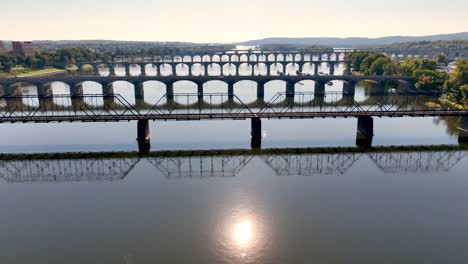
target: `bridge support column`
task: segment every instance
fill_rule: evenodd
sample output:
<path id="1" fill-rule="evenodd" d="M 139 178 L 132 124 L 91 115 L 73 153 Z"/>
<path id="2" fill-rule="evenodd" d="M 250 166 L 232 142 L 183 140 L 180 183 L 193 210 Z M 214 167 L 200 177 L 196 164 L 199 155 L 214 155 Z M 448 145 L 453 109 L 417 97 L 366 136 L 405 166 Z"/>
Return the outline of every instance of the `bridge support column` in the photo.
<path id="1" fill-rule="evenodd" d="M 161 65 L 155 65 L 156 70 L 157 74 L 156 72 L 157 76 L 161 76 Z"/>
<path id="2" fill-rule="evenodd" d="M 190 64 L 188 64 L 188 75 L 191 76 L 192 76 L 192 65 Z"/>
<path id="3" fill-rule="evenodd" d="M 235 75 L 238 76 L 239 76 L 239 74 L 240 70 L 239 72 L 240 64 L 236 64 L 238 65 L 235 65 L 236 69 Z"/>
<path id="4" fill-rule="evenodd" d="M 126 65 L 125 66 L 125 76 L 130 76 L 130 65 L 128 64 Z"/>
<path id="5" fill-rule="evenodd" d="M 254 149 L 259 149 L 261 148 L 262 132 L 262 128 L 261 119 L 257 117 L 255 117 L 251 119 L 251 148 Z"/>
<path id="6" fill-rule="evenodd" d="M 286 85 L 286 97 L 291 98 L 293 98 L 295 95 L 295 87 L 294 83 L 287 82 Z"/>
<path id="7" fill-rule="evenodd" d="M 353 96 L 355 95 L 355 91 L 356 83 L 354 82 L 344 82 L 343 87 L 343 94 L 349 96 Z"/>
<path id="8" fill-rule="evenodd" d="M 151 147 L 150 140 L 149 120 L 145 119 L 143 120 L 138 120 L 137 123 L 137 140 L 138 144 L 139 152 L 144 154 L 149 152 Z"/>
<path id="9" fill-rule="evenodd" d="M 233 99 L 234 97 L 234 84 L 230 82 L 228 84 L 228 99 Z"/>
<path id="10" fill-rule="evenodd" d="M 208 71 L 208 64 L 204 64 L 204 76 L 209 76 Z"/>
<path id="11" fill-rule="evenodd" d="M 316 81 L 315 84 L 314 91 L 314 95 L 315 97 L 319 96 L 323 96 L 325 92 L 325 84 L 324 82 Z"/>
<path id="12" fill-rule="evenodd" d="M 140 76 L 146 76 L 146 70 L 145 66 L 147 65 L 142 64 L 144 65 L 140 65 Z"/>
<path id="13" fill-rule="evenodd" d="M 372 140 L 374 135 L 373 132 L 373 118 L 370 116 L 359 116 L 358 119 L 357 129 L 356 140 L 356 145 L 359 147 L 370 147 L 372 144 Z"/>
<path id="14" fill-rule="evenodd" d="M 257 85 L 257 99 L 262 99 L 263 101 L 264 97 L 264 83 L 262 82 L 258 82 Z"/>
<path id="15" fill-rule="evenodd" d="M 135 92 L 135 97 L 136 101 L 140 101 L 144 100 L 144 87 L 143 83 L 139 84 L 134 84 L 134 90 L 135 88 L 134 94 Z"/>
<path id="16" fill-rule="evenodd" d="M 468 144 L 468 115 L 464 115 L 466 116 L 462 116 L 459 129 L 459 133 L 458 142 L 461 144 Z"/>
<path id="17" fill-rule="evenodd" d="M 70 85 L 70 93 L 71 97 L 72 105 L 74 109 L 80 109 L 84 103 L 83 90 L 83 85 L 81 84 L 77 84 L 79 85 L 73 85 L 75 86 Z"/>
<path id="18" fill-rule="evenodd" d="M 94 66 L 94 75 L 99 76 L 100 76 L 99 68 L 96 64 L 96 66 Z"/>
<path id="19" fill-rule="evenodd" d="M 113 85 L 112 83 L 110 84 L 102 84 L 103 93 L 104 105 L 114 103 L 114 92 Z"/>
<path id="20" fill-rule="evenodd" d="M 109 76 L 116 76 L 115 68 L 114 65 L 110 65 L 109 68 Z"/>
<path id="21" fill-rule="evenodd" d="M 52 109 L 53 101 L 53 94 L 51 84 L 45 84 L 47 85 L 39 86 L 38 85 L 37 89 L 39 100 L 39 107 L 44 110 L 48 109 Z"/>
<path id="22" fill-rule="evenodd" d="M 5 99 L 6 101 L 7 108 L 13 110 L 21 109 L 23 105 L 23 102 L 21 98 L 7 98 L 9 99 Z M 14 84 L 16 85 L 8 86 L 5 89 L 5 96 L 20 96 L 22 95 L 21 88 L 21 84 Z"/>
<path id="23" fill-rule="evenodd" d="M 314 65 L 314 75 L 318 75 L 319 71 L 319 65 L 321 64 L 317 63 L 312 64 Z"/>
<path id="24" fill-rule="evenodd" d="M 329 75 L 334 75 L 335 73 L 335 64 L 333 63 L 329 63 L 330 67 Z"/>
<path id="25" fill-rule="evenodd" d="M 166 84 L 166 97 L 168 100 L 172 100 L 174 99 L 173 84 L 174 83 L 169 83 L 171 84 Z"/>
<path id="26" fill-rule="evenodd" d="M 198 98 L 200 98 L 198 99 L 203 98 L 203 93 L 204 95 L 203 88 L 203 83 L 198 83 L 197 86 Z"/>

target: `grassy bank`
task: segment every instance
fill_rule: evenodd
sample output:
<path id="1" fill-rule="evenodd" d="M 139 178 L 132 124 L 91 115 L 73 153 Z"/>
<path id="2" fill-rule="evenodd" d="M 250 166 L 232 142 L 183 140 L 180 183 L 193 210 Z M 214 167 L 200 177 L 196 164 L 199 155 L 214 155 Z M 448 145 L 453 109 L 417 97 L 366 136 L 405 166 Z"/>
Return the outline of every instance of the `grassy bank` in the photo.
<path id="1" fill-rule="evenodd" d="M 58 74 L 66 72 L 65 70 L 54 68 L 48 68 L 37 70 L 30 69 L 22 67 L 14 67 L 9 73 L 5 73 L 1 74 L 2 76 L 9 77 L 29 77 L 45 75 L 54 74 Z"/>

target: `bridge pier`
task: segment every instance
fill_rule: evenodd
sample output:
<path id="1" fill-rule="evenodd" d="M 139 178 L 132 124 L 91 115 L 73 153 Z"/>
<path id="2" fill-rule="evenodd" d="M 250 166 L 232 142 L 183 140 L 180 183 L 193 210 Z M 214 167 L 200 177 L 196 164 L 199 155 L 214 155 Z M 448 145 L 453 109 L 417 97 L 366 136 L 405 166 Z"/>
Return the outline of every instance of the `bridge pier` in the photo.
<path id="1" fill-rule="evenodd" d="M 143 83 L 139 84 L 134 84 L 134 90 L 135 88 L 134 92 L 136 101 L 140 100 L 144 100 L 144 87 Z"/>
<path id="2" fill-rule="evenodd" d="M 83 90 L 83 85 L 81 84 L 77 84 L 79 85 L 70 85 L 70 91 L 72 107 L 75 109 L 80 109 L 84 103 Z"/>
<path id="3" fill-rule="evenodd" d="M 460 144 L 468 144 L 468 115 L 465 115 L 461 117 L 461 118 L 459 130 L 459 134 L 458 141 Z"/>
<path id="4" fill-rule="evenodd" d="M 346 95 L 350 96 L 354 96 L 355 94 L 356 83 L 354 82 L 345 82 L 347 81 L 343 82 L 343 94 Z"/>
<path id="5" fill-rule="evenodd" d="M 356 138 L 356 145 L 359 147 L 369 147 L 372 145 L 373 135 L 374 137 L 373 130 L 373 118 L 370 116 L 359 116 L 358 119 Z"/>
<path id="6" fill-rule="evenodd" d="M 126 64 L 125 67 L 125 76 L 130 76 L 130 64 Z"/>
<path id="7" fill-rule="evenodd" d="M 161 65 L 156 65 L 155 63 L 156 72 L 157 76 L 161 76 Z"/>
<path id="8" fill-rule="evenodd" d="M 104 105 L 108 105 L 109 104 L 114 103 L 114 93 L 113 84 L 111 83 L 109 84 L 102 84 L 103 94 Z"/>
<path id="9" fill-rule="evenodd" d="M 140 153 L 145 154 L 149 152 L 151 147 L 150 140 L 149 120 L 145 119 L 141 120 L 137 120 L 137 139 L 139 151 Z"/>
<path id="10" fill-rule="evenodd" d="M 286 97 L 290 98 L 294 98 L 295 94 L 295 87 L 294 83 L 287 82 L 286 85 Z"/>
<path id="11" fill-rule="evenodd" d="M 228 84 L 228 99 L 233 99 L 234 97 L 234 84 L 230 82 Z"/>
<path id="12" fill-rule="evenodd" d="M 264 85 L 266 85 L 262 82 L 259 82 L 257 85 L 257 99 L 262 99 L 263 101 L 264 97 Z"/>
<path id="13" fill-rule="evenodd" d="M 335 64 L 333 63 L 329 63 L 330 66 L 329 75 L 334 75 L 335 73 Z"/>
<path id="14" fill-rule="evenodd" d="M 313 63 L 314 67 L 314 75 L 316 75 L 316 77 L 319 73 L 319 63 Z"/>
<path id="15" fill-rule="evenodd" d="M 173 100 L 174 98 L 174 94 L 173 90 L 174 92 L 173 85 L 175 84 L 171 83 L 170 84 L 166 84 L 166 98 L 169 100 Z"/>
<path id="16" fill-rule="evenodd" d="M 147 66 L 143 64 L 141 65 L 140 66 L 140 76 L 146 76 L 146 70 L 145 66 Z"/>
<path id="17" fill-rule="evenodd" d="M 109 76 L 116 76 L 115 68 L 114 65 L 110 65 L 109 68 Z"/>
<path id="18" fill-rule="evenodd" d="M 314 96 L 321 96 L 321 95 L 323 96 L 325 92 L 325 84 L 324 82 L 316 81 L 315 84 L 314 92 Z"/>
<path id="19" fill-rule="evenodd" d="M 261 119 L 257 117 L 255 117 L 251 119 L 251 148 L 254 149 L 259 149 L 261 148 L 262 132 L 262 128 Z"/>
<path id="20" fill-rule="evenodd" d="M 203 98 L 203 93 L 204 95 L 203 90 L 203 83 L 197 83 L 197 88 L 198 96 L 199 100 L 201 98 Z"/>

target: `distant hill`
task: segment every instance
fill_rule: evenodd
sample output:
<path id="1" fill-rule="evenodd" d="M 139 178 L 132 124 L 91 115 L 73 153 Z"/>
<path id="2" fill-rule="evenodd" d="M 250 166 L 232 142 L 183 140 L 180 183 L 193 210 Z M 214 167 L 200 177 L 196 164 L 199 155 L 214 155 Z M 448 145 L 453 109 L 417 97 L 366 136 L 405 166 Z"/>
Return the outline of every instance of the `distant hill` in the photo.
<path id="1" fill-rule="evenodd" d="M 390 44 L 408 42 L 435 41 L 442 40 L 468 40 L 468 32 L 461 32 L 463 33 L 446 34 L 426 36 L 393 36 L 377 38 L 320 38 L 322 37 L 314 38 L 268 38 L 235 43 L 239 45 L 256 46 L 275 44 L 310 45 L 339 47 L 348 48 L 361 48 L 373 46 L 387 45 Z"/>

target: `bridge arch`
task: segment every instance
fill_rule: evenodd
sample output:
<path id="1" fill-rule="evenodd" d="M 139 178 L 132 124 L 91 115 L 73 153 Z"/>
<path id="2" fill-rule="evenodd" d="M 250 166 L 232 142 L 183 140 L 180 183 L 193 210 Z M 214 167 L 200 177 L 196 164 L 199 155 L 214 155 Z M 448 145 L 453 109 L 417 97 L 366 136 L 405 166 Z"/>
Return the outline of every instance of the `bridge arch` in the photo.
<path id="1" fill-rule="evenodd" d="M 218 63 L 210 63 L 208 66 L 208 75 L 211 76 L 220 76 L 222 72 L 222 66 Z"/>
<path id="2" fill-rule="evenodd" d="M 231 54 L 231 62 L 239 62 L 239 56 L 237 54 L 233 54 L 232 56 Z"/>
<path id="3" fill-rule="evenodd" d="M 255 62 L 259 61 L 256 59 L 258 59 L 256 54 L 250 54 L 249 59 L 249 61 Z"/>
<path id="4" fill-rule="evenodd" d="M 276 61 L 276 56 L 274 54 L 270 54 L 267 56 L 267 60 L 270 62 L 272 62 Z"/>
<path id="5" fill-rule="evenodd" d="M 148 81 L 142 82 L 144 94 L 144 102 L 145 102 L 151 105 L 156 105 L 154 104 L 162 105 L 166 103 L 167 99 L 162 97 L 166 94 L 166 84 L 163 83 L 159 81 L 152 80 Z"/>
<path id="6" fill-rule="evenodd" d="M 183 56 L 182 61 L 185 62 L 192 62 L 192 57 L 188 55 L 184 55 L 186 56 Z"/>
<path id="7" fill-rule="evenodd" d="M 239 58 L 240 62 L 245 62 L 249 61 L 248 55 L 246 54 L 241 54 Z"/>
<path id="8" fill-rule="evenodd" d="M 191 68 L 192 76 L 200 76 L 204 74 L 204 66 L 200 63 L 197 62 L 193 64 L 192 63 Z"/>
<path id="9" fill-rule="evenodd" d="M 238 67 L 239 67 L 239 69 L 238 71 L 240 76 L 247 76 L 252 75 L 253 69 L 253 65 L 249 63 L 245 62 L 244 63 L 240 63 Z"/>
<path id="10" fill-rule="evenodd" d="M 221 61 L 224 62 L 229 62 L 230 60 L 230 56 L 226 54 L 223 54 L 221 58 Z"/>
<path id="11" fill-rule="evenodd" d="M 218 80 L 210 80 L 212 81 L 208 81 L 203 84 L 204 101 L 207 103 L 213 104 L 215 105 L 220 104 L 228 100 L 228 85 L 226 82 Z M 209 96 L 211 95 L 209 94 L 218 94 L 218 95 Z M 219 94 L 222 94 L 222 96 L 220 95 Z"/>
<path id="12" fill-rule="evenodd" d="M 312 59 L 312 57 L 310 53 L 305 53 L 303 56 L 303 61 L 311 61 Z"/>
<path id="13" fill-rule="evenodd" d="M 213 55 L 211 59 L 212 62 L 221 62 L 221 59 L 219 55 Z"/>
<path id="14" fill-rule="evenodd" d="M 268 71 L 268 65 L 265 63 L 261 62 L 254 64 L 254 75 L 267 75 Z"/>
<path id="15" fill-rule="evenodd" d="M 266 55 L 262 53 L 263 54 L 259 54 L 258 57 L 258 62 L 266 62 L 267 60 L 267 56 Z"/>
<path id="16" fill-rule="evenodd" d="M 175 65 L 174 75 L 179 76 L 189 76 L 190 71 L 190 67 L 189 64 L 183 63 L 179 63 Z"/>
<path id="17" fill-rule="evenodd" d="M 166 76 L 175 75 L 175 70 L 174 70 L 172 65 L 167 63 L 163 63 L 159 65 L 161 76 Z"/>
<path id="18" fill-rule="evenodd" d="M 286 72 L 285 70 L 286 75 L 297 75 L 297 71 L 299 71 L 300 66 L 298 65 L 300 64 L 291 62 L 286 64 Z"/>
<path id="19" fill-rule="evenodd" d="M 122 97 L 131 104 L 135 106 L 135 85 L 132 83 L 128 81 L 124 80 L 119 80 L 112 82 L 108 85 L 111 85 L 113 94 L 115 95 L 119 95 Z"/>
<path id="20" fill-rule="evenodd" d="M 283 63 L 274 63 L 270 65 L 270 75 L 279 76 L 277 75 L 282 75 L 285 71 L 285 67 Z"/>
<path id="21" fill-rule="evenodd" d="M 277 53 L 276 60 L 277 61 L 281 61 L 279 62 L 285 61 L 285 55 L 281 53 L 279 53 L 278 55 Z"/>
<path id="22" fill-rule="evenodd" d="M 243 80 L 241 81 L 235 82 L 233 86 L 234 94 L 244 103 L 249 103 L 253 102 L 257 100 L 257 91 L 256 93 L 257 86 L 257 82 L 256 82 L 252 80 Z"/>
<path id="23" fill-rule="evenodd" d="M 185 80 L 181 80 L 181 81 L 174 82 L 173 85 L 174 101 L 179 104 L 186 105 L 191 105 L 197 102 L 198 100 L 198 96 L 196 96 L 198 93 L 198 86 L 195 82 Z M 192 94 L 190 96 L 186 95 L 188 94 Z"/>
<path id="24" fill-rule="evenodd" d="M 302 55 L 300 53 L 296 53 L 294 56 L 294 60 L 297 61 L 301 61 L 302 59 Z"/>
<path id="25" fill-rule="evenodd" d="M 192 62 L 202 62 L 202 57 L 199 55 L 195 55 L 192 60 Z"/>
<path id="26" fill-rule="evenodd" d="M 288 62 L 292 62 L 294 59 L 294 55 L 292 53 L 288 53 L 286 56 L 285 61 Z"/>
<path id="27" fill-rule="evenodd" d="M 267 102 L 271 100 L 279 93 L 284 93 L 286 92 L 286 88 L 287 82 L 283 80 L 270 80 L 264 84 L 264 98 Z"/>
<path id="28" fill-rule="evenodd" d="M 206 54 L 202 56 L 202 62 L 211 62 L 211 56 Z"/>
<path id="29" fill-rule="evenodd" d="M 236 67 L 238 67 L 234 64 L 230 63 L 226 63 L 222 65 L 223 73 L 223 75 L 228 76 L 237 74 L 236 73 Z"/>
<path id="30" fill-rule="evenodd" d="M 182 56 L 178 55 L 177 55 L 173 57 L 173 61 L 176 62 L 183 62 L 183 60 Z"/>

